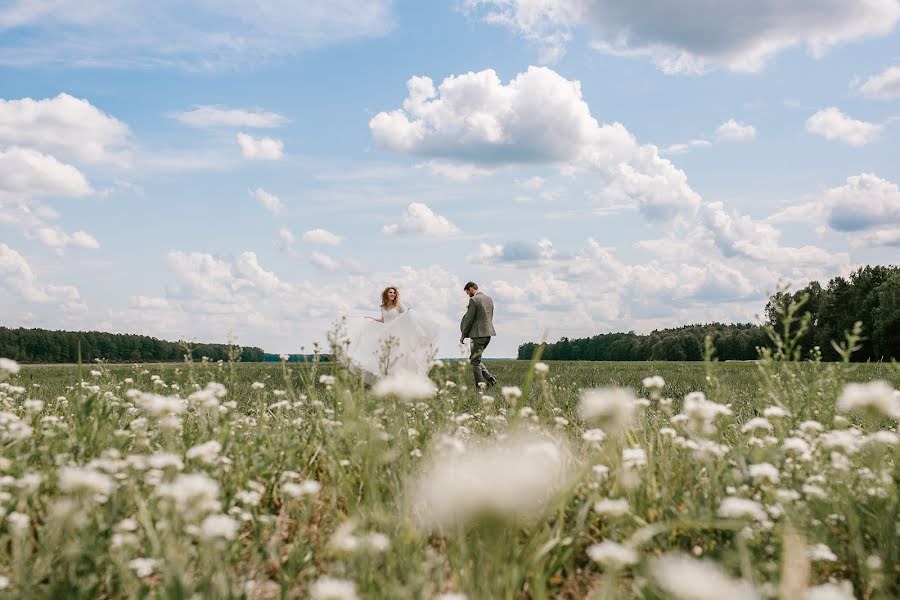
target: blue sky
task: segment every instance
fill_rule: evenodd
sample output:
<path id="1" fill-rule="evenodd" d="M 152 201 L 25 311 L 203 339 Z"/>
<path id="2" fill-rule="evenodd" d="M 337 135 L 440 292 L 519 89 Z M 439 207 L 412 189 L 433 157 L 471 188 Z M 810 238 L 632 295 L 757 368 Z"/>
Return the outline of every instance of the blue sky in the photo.
<path id="1" fill-rule="evenodd" d="M 897 263 L 900 255 L 900 1 L 846 1 L 761 3 L 739 0 L 711 10 L 703 2 L 658 0 L 631 5 L 605 0 L 526 0 L 271 2 L 113 2 L 12 0 L 0 5 L 0 305 L 4 325 L 137 332 L 170 339 L 236 340 L 280 353 L 311 346 L 338 316 L 375 314 L 381 288 L 397 284 L 405 302 L 442 325 L 442 355 L 456 355 L 455 330 L 466 301 L 461 284 L 474 278 L 498 305 L 494 356 L 510 356 L 520 342 L 713 320 L 754 322 L 775 285 L 826 279 L 867 263 Z"/>

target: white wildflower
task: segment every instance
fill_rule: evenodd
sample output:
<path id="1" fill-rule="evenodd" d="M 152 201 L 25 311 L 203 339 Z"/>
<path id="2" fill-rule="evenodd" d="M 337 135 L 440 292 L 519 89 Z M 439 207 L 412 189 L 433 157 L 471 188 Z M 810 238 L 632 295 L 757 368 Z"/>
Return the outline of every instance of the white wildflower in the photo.
<path id="1" fill-rule="evenodd" d="M 605 499 L 594 502 L 593 510 L 599 514 L 614 516 L 622 516 L 627 514 L 630 512 L 630 508 L 628 500 L 623 498 L 618 499 Z"/>
<path id="2" fill-rule="evenodd" d="M 644 449 L 639 447 L 634 447 L 630 448 L 622 448 L 622 466 L 626 469 L 633 469 L 639 467 L 645 466 L 647 461 L 646 453 Z"/>
<path id="3" fill-rule="evenodd" d="M 682 414 L 686 415 L 690 427 L 696 432 L 708 435 L 715 433 L 716 429 L 714 423 L 715 419 L 721 416 L 731 415 L 732 411 L 727 406 L 708 400 L 703 392 L 691 392 L 685 396 L 683 406 Z"/>
<path id="4" fill-rule="evenodd" d="M 214 514 L 206 517 L 202 522 L 200 526 L 201 536 L 207 539 L 223 538 L 229 541 L 235 537 L 239 528 L 238 522 L 226 515 L 220 514 Z"/>
<path id="5" fill-rule="evenodd" d="M 14 375 L 20 372 L 21 367 L 17 362 L 11 359 L 5 358 L 0 358 L 0 381 L 8 375 Z"/>
<path id="6" fill-rule="evenodd" d="M 89 468 L 63 467 L 59 472 L 59 488 L 65 492 L 88 491 L 99 496 L 103 499 L 111 494 L 116 488 L 116 483 L 112 478 L 105 474 Z"/>
<path id="7" fill-rule="evenodd" d="M 40 412 L 44 406 L 44 402 L 40 400 L 34 399 L 26 399 L 23 403 L 23 407 L 30 412 Z"/>
<path id="8" fill-rule="evenodd" d="M 155 559 L 141 558 L 135 558 L 128 562 L 128 566 L 134 571 L 137 577 L 144 578 L 151 576 L 155 571 L 158 565 L 158 561 Z"/>
<path id="9" fill-rule="evenodd" d="M 855 596 L 853 592 L 853 587 L 851 583 L 847 581 L 837 583 L 828 583 L 811 587 L 806 590 L 803 600 L 855 600 Z"/>
<path id="10" fill-rule="evenodd" d="M 876 445 L 895 446 L 900 445 L 900 437 L 898 434 L 891 431 L 883 430 L 878 431 L 868 435 L 863 439 L 863 443 L 867 445 L 872 444 Z"/>
<path id="11" fill-rule="evenodd" d="M 31 522 L 30 517 L 26 514 L 15 511 L 7 515 L 8 526 L 11 533 L 15 536 L 20 537 L 26 534 L 30 526 Z"/>
<path id="12" fill-rule="evenodd" d="M 397 372 L 379 380 L 373 388 L 374 394 L 378 397 L 394 396 L 405 402 L 428 399 L 433 397 L 437 392 L 437 386 L 426 376 L 413 373 Z"/>
<path id="13" fill-rule="evenodd" d="M 221 509 L 218 499 L 219 487 L 217 482 L 200 473 L 180 474 L 171 482 L 160 484 L 156 490 L 158 496 L 172 500 L 176 508 L 188 520 L 210 512 L 216 512 Z"/>
<path id="14" fill-rule="evenodd" d="M 187 450 L 185 457 L 188 459 L 197 459 L 206 464 L 214 464 L 217 460 L 222 447 L 220 442 L 211 439 L 210 441 L 194 446 Z"/>
<path id="15" fill-rule="evenodd" d="M 326 576 L 322 576 L 310 586 L 310 596 L 312 600 L 358 600 L 357 589 L 356 584 L 352 581 L 334 578 Z"/>
<path id="16" fill-rule="evenodd" d="M 145 392 L 135 389 L 131 389 L 126 392 L 126 396 L 132 400 L 140 408 L 152 416 L 159 417 L 171 414 L 180 414 L 185 410 L 186 401 L 176 396 L 165 396 L 153 393 Z"/>
<path id="17" fill-rule="evenodd" d="M 741 427 L 741 431 L 745 433 L 759 430 L 772 431 L 774 426 L 764 417 L 756 417 L 751 419 Z"/>
<path id="18" fill-rule="evenodd" d="M 731 600 L 758 600 L 761 596 L 750 583 L 731 577 L 723 571 L 721 567 L 710 561 L 694 559 L 681 554 L 668 554 L 652 561 L 651 571 L 656 582 L 673 597 L 682 600 L 720 600 L 724 598 Z"/>
<path id="19" fill-rule="evenodd" d="M 522 395 L 522 391 L 519 387 L 513 386 L 501 386 L 501 396 L 508 402 L 512 402 L 518 400 Z"/>
<path id="20" fill-rule="evenodd" d="M 834 562 L 838 560 L 838 558 L 828 546 L 822 543 L 807 547 L 807 556 L 812 561 Z"/>
<path id="21" fill-rule="evenodd" d="M 657 376 L 653 376 L 645 377 L 642 381 L 643 387 L 650 389 L 661 390 L 665 387 L 665 383 L 664 379 L 660 376 L 656 375 Z"/>
<path id="22" fill-rule="evenodd" d="M 639 560 L 638 554 L 633 548 L 608 540 L 604 540 L 603 542 L 591 545 L 586 551 L 590 559 L 599 564 L 615 568 L 637 564 Z"/>
<path id="23" fill-rule="evenodd" d="M 900 420 L 900 391 L 894 389 L 888 382 L 881 380 L 875 380 L 863 384 L 851 383 L 846 385 L 837 402 L 837 409 L 842 412 L 856 412 L 860 411 L 877 413 L 891 418 Z"/>
<path id="24" fill-rule="evenodd" d="M 261 382 L 256 381 L 251 384 L 251 388 L 254 390 L 261 390 L 265 388 L 265 384 Z"/>
<path id="25" fill-rule="evenodd" d="M 324 374 L 319 377 L 319 382 L 327 387 L 330 387 L 334 385 L 336 381 L 336 377 L 329 375 L 324 375 Z"/>
<path id="26" fill-rule="evenodd" d="M 598 422 L 605 432 L 612 436 L 619 436 L 632 422 L 636 397 L 633 391 L 627 388 L 613 387 L 582 390 L 578 410 L 582 419 Z"/>
<path id="27" fill-rule="evenodd" d="M 321 489 L 321 485 L 318 481 L 312 480 L 306 480 L 300 483 L 286 482 L 281 485 L 281 492 L 285 495 L 292 498 L 297 498 L 305 496 L 312 496 L 318 494 Z"/>
<path id="28" fill-rule="evenodd" d="M 757 482 L 767 482 L 773 484 L 778 484 L 780 477 L 779 471 L 776 467 L 769 463 L 757 463 L 749 466 L 749 472 L 751 477 Z"/>
<path id="29" fill-rule="evenodd" d="M 833 450 L 837 449 L 849 454 L 856 453 L 860 448 L 862 441 L 858 431 L 843 429 L 841 430 L 834 430 L 821 434 L 818 439 L 821 447 L 829 450 Z"/>
<path id="30" fill-rule="evenodd" d="M 572 466 L 568 450 L 560 441 L 528 432 L 518 432 L 501 439 L 471 443 L 458 452 L 433 452 L 431 460 L 412 487 L 413 507 L 425 526 L 441 526 L 470 520 L 484 514 L 493 514 L 509 518 L 529 518 L 540 513 L 569 480 Z"/>
<path id="31" fill-rule="evenodd" d="M 534 364 L 534 369 L 536 373 L 545 374 L 549 371 L 549 365 L 543 362 L 538 362 Z"/>
<path id="32" fill-rule="evenodd" d="M 776 419 L 785 418 L 791 415 L 789 412 L 783 408 L 779 406 L 770 406 L 763 410 L 764 417 L 771 419 Z"/>
<path id="33" fill-rule="evenodd" d="M 824 426 L 820 422 L 813 420 L 807 420 L 800 423 L 799 428 L 804 434 L 811 435 L 820 432 L 824 430 Z"/>
<path id="34" fill-rule="evenodd" d="M 721 502 L 718 512 L 719 516 L 726 518 L 751 518 L 760 521 L 767 521 L 767 515 L 762 506 L 757 502 L 748 499 L 736 497 L 727 497 Z"/>
<path id="35" fill-rule="evenodd" d="M 585 431 L 582 435 L 582 439 L 590 443 L 594 443 L 599 444 L 603 442 L 606 438 L 606 433 L 602 430 L 598 428 L 593 428 Z"/>

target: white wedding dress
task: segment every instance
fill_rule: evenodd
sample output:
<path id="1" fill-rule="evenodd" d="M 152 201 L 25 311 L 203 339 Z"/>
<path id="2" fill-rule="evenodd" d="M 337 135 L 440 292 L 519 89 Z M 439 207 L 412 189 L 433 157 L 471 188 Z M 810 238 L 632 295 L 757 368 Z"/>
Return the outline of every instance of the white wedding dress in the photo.
<path id="1" fill-rule="evenodd" d="M 359 371 L 368 382 L 383 376 L 400 372 L 409 372 L 423 375 L 427 375 L 433 363 L 438 347 L 438 327 L 411 310 L 399 305 L 388 310 L 381 309 L 383 323 L 368 319 L 361 319 L 356 323 L 351 323 L 348 333 L 350 343 L 346 354 L 351 367 Z"/>

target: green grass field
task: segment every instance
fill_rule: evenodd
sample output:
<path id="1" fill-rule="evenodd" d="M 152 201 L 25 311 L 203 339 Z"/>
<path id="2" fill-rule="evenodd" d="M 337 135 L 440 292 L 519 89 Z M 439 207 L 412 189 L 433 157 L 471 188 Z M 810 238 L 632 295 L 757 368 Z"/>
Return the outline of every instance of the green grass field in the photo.
<path id="1" fill-rule="evenodd" d="M 895 365 L 794 363 L 769 360 L 758 363 L 550 363 L 546 374 L 521 361 L 490 361 L 489 366 L 507 390 L 472 391 L 467 364 L 448 363 L 433 370 L 434 391 L 411 379 L 373 390 L 336 365 L 231 364 L 24 366 L 0 385 L 0 595 L 6 597 L 311 598 L 752 598 L 897 597 L 899 576 L 897 422 L 882 413 L 899 404 L 900 370 Z M 888 381 L 884 389 L 852 389 L 847 397 L 864 409 L 841 414 L 836 405 L 848 382 Z M 582 399 L 581 390 L 614 386 L 633 391 L 601 391 Z M 663 377 L 661 392 L 642 384 L 647 376 Z"/>

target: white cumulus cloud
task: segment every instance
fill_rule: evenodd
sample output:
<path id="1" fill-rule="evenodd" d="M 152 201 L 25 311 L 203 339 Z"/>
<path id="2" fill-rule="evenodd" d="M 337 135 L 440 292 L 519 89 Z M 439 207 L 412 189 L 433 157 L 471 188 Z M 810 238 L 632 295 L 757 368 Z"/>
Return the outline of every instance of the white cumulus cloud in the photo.
<path id="1" fill-rule="evenodd" d="M 859 89 L 862 94 L 870 98 L 890 99 L 900 97 L 900 66 L 892 66 L 887 68 L 882 72 L 876 75 L 871 76 L 862 83 Z"/>
<path id="2" fill-rule="evenodd" d="M 4 243 L 0 243 L 0 288 L 6 289 L 9 293 L 27 303 L 51 304 L 67 312 L 84 312 L 87 308 L 82 301 L 78 290 L 75 286 L 46 284 L 40 283 L 24 256 Z"/>
<path id="3" fill-rule="evenodd" d="M 93 190 L 84 176 L 76 167 L 62 163 L 52 156 L 30 148 L 10 147 L 4 150 L 0 149 L 0 196 L 6 195 L 25 198 L 48 197 L 80 197 L 90 194 Z"/>
<path id="4" fill-rule="evenodd" d="M 875 140 L 883 129 L 883 125 L 853 119 L 835 107 L 828 107 L 817 112 L 806 120 L 806 130 L 830 140 L 838 140 L 853 146 L 862 146 Z"/>
<path id="5" fill-rule="evenodd" d="M 248 134 L 242 132 L 237 134 L 236 138 L 240 146 L 242 156 L 247 159 L 254 160 L 277 160 L 283 158 L 283 153 L 284 145 L 282 141 L 269 137 L 264 137 L 256 138 Z"/>
<path id="6" fill-rule="evenodd" d="M 259 109 L 231 109 L 218 106 L 206 105 L 199 105 L 189 110 L 171 113 L 172 117 L 181 122 L 194 127 L 208 128 L 221 127 L 272 128 L 280 126 L 288 121 L 286 117 L 280 114 Z"/>
<path id="7" fill-rule="evenodd" d="M 760 2 L 756 0 L 735 0 L 711 3 L 705 0 L 649 0 L 642 2 L 622 2 L 618 0 L 466 0 L 463 5 L 467 11 L 493 24 L 507 27 L 540 46 L 543 60 L 552 61 L 563 55 L 575 29 L 584 28 L 592 38 L 594 48 L 610 55 L 647 57 L 666 73 L 700 73 L 719 66 L 736 71 L 758 71 L 774 56 L 785 49 L 801 46 L 817 58 L 834 46 L 862 38 L 889 34 L 900 19 L 900 3 L 896 0 L 822 0 L 812 5 L 806 0 L 784 0 L 777 2 Z"/>
<path id="8" fill-rule="evenodd" d="M 756 135 L 756 129 L 754 126 L 741 123 L 732 118 L 721 125 L 716 129 L 715 136 L 717 141 L 746 141 L 754 139 Z"/>
<path id="9" fill-rule="evenodd" d="M 686 174 L 660 155 L 656 146 L 639 144 L 633 135 L 620 123 L 598 124 L 582 95 L 580 82 L 566 79 L 554 71 L 544 67 L 530 67 L 505 85 L 493 70 L 446 77 L 437 88 L 429 77 L 413 77 L 407 82 L 408 96 L 400 109 L 376 114 L 369 123 L 374 138 L 384 148 L 396 152 L 483 166 L 504 163 L 551 163 L 569 168 L 605 175 L 610 183 L 610 193 L 628 196 L 649 218 L 662 219 L 695 212 L 700 199 L 687 183 Z"/>
<path id="10" fill-rule="evenodd" d="M 460 230 L 446 218 L 436 214 L 426 205 L 422 203 L 411 203 L 399 223 L 385 226 L 382 231 L 388 235 L 400 234 L 413 235 L 420 235 L 424 237 L 440 238 L 459 234 Z"/>
<path id="11" fill-rule="evenodd" d="M 260 188 L 255 189 L 250 194 L 268 211 L 277 214 L 283 210 L 284 206 L 283 202 L 276 196 Z"/>
<path id="12" fill-rule="evenodd" d="M 130 130 L 126 124 L 102 111 L 85 99 L 76 98 L 64 92 L 52 98 L 40 99 L 25 98 L 9 100 L 0 99 L 0 145 L 22 146 L 61 156 L 74 162 L 103 163 L 124 166 L 130 164 Z"/>
<path id="13" fill-rule="evenodd" d="M 316 251 L 315 251 L 310 254 L 309 259 L 312 264 L 318 269 L 326 271 L 332 271 L 337 270 L 340 266 L 339 262 L 330 256 L 326 254 Z"/>
<path id="14" fill-rule="evenodd" d="M 321 228 L 316 228 L 305 232 L 302 238 L 305 243 L 310 244 L 314 244 L 336 246 L 340 244 L 343 239 L 342 237 Z"/>

